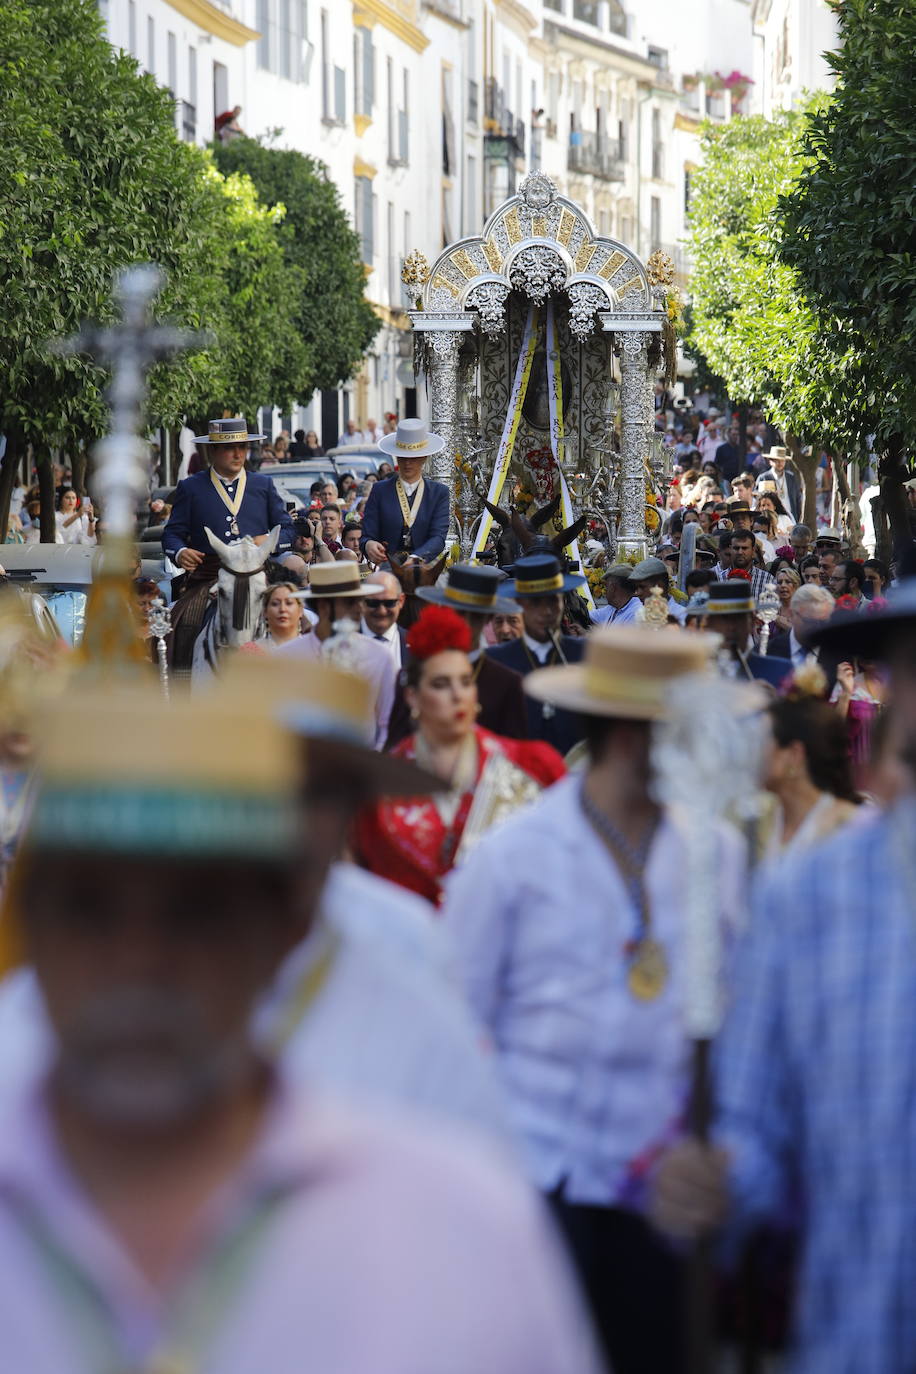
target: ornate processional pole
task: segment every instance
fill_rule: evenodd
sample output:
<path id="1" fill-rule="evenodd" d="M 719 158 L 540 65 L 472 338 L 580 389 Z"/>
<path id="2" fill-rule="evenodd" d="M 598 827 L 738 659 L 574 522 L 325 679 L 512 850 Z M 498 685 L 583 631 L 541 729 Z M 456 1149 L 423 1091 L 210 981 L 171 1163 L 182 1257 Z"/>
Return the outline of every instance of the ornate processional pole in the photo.
<path id="1" fill-rule="evenodd" d="M 654 726 L 652 757 L 655 793 L 672 809 L 686 842 L 685 931 L 686 938 L 685 1025 L 693 1047 L 688 1125 L 692 1134 L 704 1144 L 709 1140 L 713 1111 L 709 1052 L 722 1020 L 722 903 L 719 885 L 719 823 L 725 811 L 738 803 L 747 785 L 747 760 L 760 754 L 754 747 L 755 721 L 766 702 L 762 692 L 753 686 L 731 682 L 710 672 L 678 679 L 667 717 Z M 697 1241 L 688 1268 L 687 1374 L 714 1374 L 713 1275 L 709 1240 Z"/>
<path id="2" fill-rule="evenodd" d="M 113 292 L 120 307 L 121 323 L 107 327 L 85 325 L 79 334 L 56 345 L 58 353 L 84 353 L 113 369 L 108 393 L 111 410 L 111 432 L 94 447 L 96 466 L 92 484 L 104 514 L 104 546 L 91 591 L 80 655 L 82 673 L 90 672 L 109 681 L 113 676 L 145 671 L 146 660 L 141 641 L 136 637 L 130 583 L 135 560 L 137 510 L 148 489 L 148 448 L 139 436 L 144 417 L 148 372 L 155 363 L 193 346 L 205 346 L 209 335 L 151 323 L 150 309 L 166 278 L 155 265 L 137 265 L 117 275 Z"/>

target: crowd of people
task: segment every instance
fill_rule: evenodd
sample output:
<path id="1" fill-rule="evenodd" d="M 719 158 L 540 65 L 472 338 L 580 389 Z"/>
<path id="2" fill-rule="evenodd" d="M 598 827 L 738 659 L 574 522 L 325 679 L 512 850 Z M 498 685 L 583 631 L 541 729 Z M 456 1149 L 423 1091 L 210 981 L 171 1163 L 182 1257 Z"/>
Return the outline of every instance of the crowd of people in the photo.
<path id="1" fill-rule="evenodd" d="M 78 672 L 36 724 L 27 708 L 36 672 L 54 677 L 12 601 L 0 643 L 0 790 L 5 898 L 0 928 L 0 1108 L 14 1124 L 0 1149 L 0 1245 L 10 1277 L 0 1308 L 15 1367 L 66 1374 L 171 1361 L 227 1374 L 319 1368 L 347 1373 L 686 1374 L 696 1264 L 716 1265 L 724 1293 L 711 1343 L 751 1368 L 810 1374 L 905 1374 L 916 1362 L 916 1264 L 909 1148 L 916 1083 L 906 1032 L 916 991 L 911 871 L 916 722 L 916 591 L 903 549 L 893 567 L 862 553 L 860 531 L 802 519 L 812 505 L 779 436 L 740 432 L 709 409 L 669 414 L 661 394 L 660 427 L 681 454 L 659 509 L 658 547 L 632 562 L 612 555 L 595 527 L 582 533 L 581 563 L 600 568 L 605 595 L 543 532 L 530 528 L 509 562 L 448 560 L 449 490 L 424 474 L 443 442 L 423 420 L 401 420 L 377 440 L 387 468 L 369 482 L 318 483 L 304 512 L 287 512 L 266 469 L 248 463 L 258 437 L 240 418 L 214 420 L 197 444 L 208 460 L 155 513 L 174 578 L 173 624 L 196 623 L 222 570 L 217 545 L 270 547 L 235 583 L 263 575 L 259 615 L 242 648 L 225 647 L 213 677 L 165 700 L 151 671 L 119 686 Z M 690 1133 L 699 1078 L 686 1018 L 698 972 L 689 947 L 698 833 L 708 857 L 700 903 L 722 956 L 716 979 L 726 1014 L 714 1048 L 708 1139 Z M 691 807 L 665 794 L 656 749 L 660 732 L 694 691 L 728 713 L 742 746 L 711 779 L 701 720 L 682 764 L 697 784 Z M 167 588 L 139 579 L 131 588 L 140 614 Z"/>

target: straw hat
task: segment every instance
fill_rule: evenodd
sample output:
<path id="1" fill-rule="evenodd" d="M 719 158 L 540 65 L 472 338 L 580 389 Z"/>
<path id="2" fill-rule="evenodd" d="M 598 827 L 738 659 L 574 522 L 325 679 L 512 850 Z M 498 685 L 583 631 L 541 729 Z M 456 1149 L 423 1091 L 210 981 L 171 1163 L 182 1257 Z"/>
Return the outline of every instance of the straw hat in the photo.
<path id="1" fill-rule="evenodd" d="M 221 668 L 218 684 L 209 694 L 209 700 L 227 697 L 249 703 L 256 700 L 258 708 L 276 717 L 286 729 L 308 743 L 309 770 L 320 774 L 347 771 L 356 776 L 367 800 L 380 796 L 416 796 L 448 789 L 446 783 L 409 760 L 376 751 L 371 745 L 375 727 L 372 688 L 367 679 L 326 662 L 267 652 L 232 654 Z"/>
<path id="2" fill-rule="evenodd" d="M 348 560 L 344 562 L 321 563 L 312 565 L 309 570 L 309 585 L 307 589 L 293 593 L 294 598 L 301 600 L 313 600 L 319 598 L 360 598 L 384 593 L 383 585 L 361 580 L 359 563 Z"/>
<path id="3" fill-rule="evenodd" d="M 399 419 L 395 434 L 384 436 L 378 443 L 378 448 L 387 454 L 396 458 L 416 458 L 425 457 L 440 452 L 445 446 L 445 440 L 439 436 L 430 432 L 426 421 L 418 418 Z"/>
<path id="4" fill-rule="evenodd" d="M 774 445 L 765 453 L 761 456 L 766 460 L 778 460 L 789 461 L 791 457 L 789 450 L 784 446 Z"/>
<path id="5" fill-rule="evenodd" d="M 708 672 L 713 681 L 712 658 L 720 642 L 719 635 L 688 633 L 675 630 L 654 634 L 635 626 L 611 626 L 594 631 L 587 639 L 582 663 L 539 669 L 525 677 L 523 687 L 529 695 L 579 714 L 650 721 L 667 714 L 669 687 L 674 680 L 688 674 Z"/>
<path id="6" fill-rule="evenodd" d="M 157 683 L 76 687 L 68 693 L 66 712 L 48 708 L 34 716 L 38 754 L 35 802 L 7 888 L 0 928 L 0 975 L 23 960 L 18 893 L 30 854 L 40 863 L 46 854 L 98 855 L 100 864 L 113 855 L 181 861 L 202 859 L 218 865 L 243 858 L 282 864 L 294 858 L 302 839 L 296 804 L 303 765 L 287 731 L 255 702 L 211 694 L 165 700 Z"/>

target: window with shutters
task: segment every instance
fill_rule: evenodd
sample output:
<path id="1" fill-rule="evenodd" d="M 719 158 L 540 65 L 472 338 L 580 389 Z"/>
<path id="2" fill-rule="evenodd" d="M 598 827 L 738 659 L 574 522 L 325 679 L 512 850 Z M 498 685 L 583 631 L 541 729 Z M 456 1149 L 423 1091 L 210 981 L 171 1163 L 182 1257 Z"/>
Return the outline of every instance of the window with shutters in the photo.
<path id="1" fill-rule="evenodd" d="M 139 59 L 138 44 L 137 21 L 137 8 L 135 0 L 129 0 L 128 7 L 128 47 L 130 54 Z"/>
<path id="2" fill-rule="evenodd" d="M 173 32 L 167 32 L 167 81 L 168 87 L 174 97 L 178 96 L 177 59 L 177 38 Z"/>
<path id="3" fill-rule="evenodd" d="M 271 71 L 284 79 L 303 84 L 307 79 L 308 30 L 307 25 L 307 0 L 257 0 L 256 13 L 256 26 L 260 33 L 257 48 L 257 61 L 260 68 Z M 322 11 L 323 55 L 324 51 L 324 23 L 326 12 Z"/>
<path id="4" fill-rule="evenodd" d="M 355 228 L 360 240 L 361 261 L 370 268 L 374 259 L 374 215 L 375 211 L 372 181 L 369 177 L 357 176 L 355 180 Z"/>
<path id="5" fill-rule="evenodd" d="M 147 71 L 151 74 L 155 75 L 156 71 L 156 36 L 155 21 L 152 15 L 147 17 Z"/>
<path id="6" fill-rule="evenodd" d="M 650 237 L 651 251 L 658 251 L 661 247 L 661 201 L 659 197 L 653 196 L 650 203 Z"/>
<path id="7" fill-rule="evenodd" d="M 368 117 L 372 116 L 375 100 L 375 49 L 371 29 L 359 28 L 354 33 L 354 113 Z"/>
<path id="8" fill-rule="evenodd" d="M 322 117 L 325 124 L 342 125 L 346 119 L 346 71 L 333 63 L 330 40 L 328 10 L 321 10 L 322 101 Z"/>

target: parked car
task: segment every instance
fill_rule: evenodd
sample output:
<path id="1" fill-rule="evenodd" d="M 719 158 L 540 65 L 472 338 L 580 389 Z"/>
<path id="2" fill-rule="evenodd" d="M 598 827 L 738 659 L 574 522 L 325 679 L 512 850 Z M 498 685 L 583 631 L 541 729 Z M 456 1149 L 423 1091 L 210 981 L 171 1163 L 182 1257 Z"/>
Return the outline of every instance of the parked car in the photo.
<path id="1" fill-rule="evenodd" d="M 33 543 L 17 545 L 4 545 L 0 551 L 0 563 L 10 579 L 22 592 L 33 594 L 42 600 L 53 617 L 62 637 L 72 645 L 78 644 L 82 636 L 88 591 L 93 578 L 93 560 L 97 553 L 95 546 Z"/>

